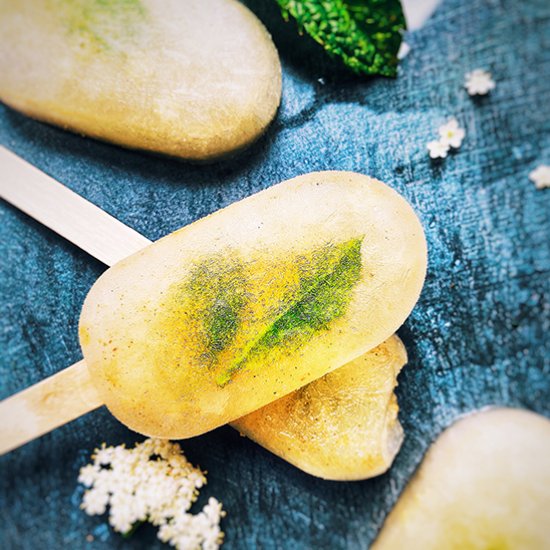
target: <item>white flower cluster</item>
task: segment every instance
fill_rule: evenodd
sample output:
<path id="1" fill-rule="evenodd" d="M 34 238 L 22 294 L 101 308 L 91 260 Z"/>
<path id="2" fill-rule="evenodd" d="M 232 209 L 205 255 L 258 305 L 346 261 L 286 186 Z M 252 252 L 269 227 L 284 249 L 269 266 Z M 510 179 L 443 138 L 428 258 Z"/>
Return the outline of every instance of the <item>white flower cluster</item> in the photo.
<path id="1" fill-rule="evenodd" d="M 87 487 L 80 507 L 90 515 L 102 515 L 109 508 L 109 523 L 117 532 L 128 533 L 137 524 L 147 521 L 158 527 L 158 538 L 180 550 L 217 550 L 221 544 L 223 536 L 219 522 L 225 514 L 220 503 L 212 497 L 199 514 L 188 513 L 193 502 L 197 499 L 198 491 L 207 481 L 204 473 L 190 464 L 183 454 L 179 445 L 165 440 L 148 439 L 127 450 L 124 445 L 113 447 L 102 446 L 91 455 L 94 462 L 81 468 L 78 481 Z"/>
<path id="2" fill-rule="evenodd" d="M 428 143 L 427 146 L 431 159 L 446 158 L 450 148 L 456 149 L 460 147 L 465 136 L 465 130 L 459 126 L 458 122 L 455 118 L 451 118 L 448 122 L 440 127 L 438 131 L 440 136 L 439 140 L 435 140 Z"/>
<path id="3" fill-rule="evenodd" d="M 482 69 L 476 69 L 467 73 L 466 72 L 464 86 L 470 96 L 479 95 L 485 95 L 495 88 L 496 85 L 490 72 Z"/>

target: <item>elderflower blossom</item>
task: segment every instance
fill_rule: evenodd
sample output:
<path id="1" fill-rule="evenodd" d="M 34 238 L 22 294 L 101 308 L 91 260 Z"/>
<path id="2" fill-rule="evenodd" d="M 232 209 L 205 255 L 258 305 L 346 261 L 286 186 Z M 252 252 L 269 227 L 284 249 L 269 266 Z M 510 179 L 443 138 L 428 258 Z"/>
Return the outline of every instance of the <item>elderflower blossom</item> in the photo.
<path id="1" fill-rule="evenodd" d="M 446 158 L 449 151 L 449 145 L 438 140 L 428 142 L 427 146 L 429 153 L 430 158 L 434 159 L 441 158 Z"/>
<path id="2" fill-rule="evenodd" d="M 427 146 L 430 158 L 435 159 L 442 158 L 446 158 L 450 149 L 456 149 L 460 147 L 465 136 L 465 130 L 459 126 L 458 121 L 453 117 L 445 124 L 439 127 L 438 132 L 440 137 L 439 140 L 430 141 Z"/>
<path id="3" fill-rule="evenodd" d="M 496 85 L 490 72 L 482 69 L 476 69 L 465 74 L 465 83 L 464 85 L 467 91 L 470 96 L 479 95 L 486 95 L 490 91 L 494 89 Z"/>
<path id="4" fill-rule="evenodd" d="M 536 188 L 539 189 L 550 188 L 550 166 L 546 165 L 540 165 L 534 170 L 529 173 L 529 179 L 534 183 Z"/>
<path id="5" fill-rule="evenodd" d="M 198 496 L 198 490 L 207 483 L 204 473 L 190 464 L 183 454 L 179 445 L 165 440 L 148 439 L 127 450 L 124 445 L 109 448 L 104 444 L 92 454 L 93 462 L 81 468 L 78 480 L 87 488 L 84 494 L 81 507 L 88 515 L 102 515 L 109 509 L 109 522 L 115 531 L 127 533 L 137 524 L 148 521 L 159 528 L 158 538 L 180 550 L 217 550 L 223 539 L 220 523 L 225 514 L 220 503 L 212 497 L 198 514 L 189 513 L 189 509 Z"/>
<path id="6" fill-rule="evenodd" d="M 442 144 L 446 144 L 450 147 L 455 149 L 460 147 L 465 136 L 465 132 L 463 128 L 460 127 L 457 120 L 453 117 L 445 124 L 440 127 L 438 131 L 440 136 L 440 141 Z"/>

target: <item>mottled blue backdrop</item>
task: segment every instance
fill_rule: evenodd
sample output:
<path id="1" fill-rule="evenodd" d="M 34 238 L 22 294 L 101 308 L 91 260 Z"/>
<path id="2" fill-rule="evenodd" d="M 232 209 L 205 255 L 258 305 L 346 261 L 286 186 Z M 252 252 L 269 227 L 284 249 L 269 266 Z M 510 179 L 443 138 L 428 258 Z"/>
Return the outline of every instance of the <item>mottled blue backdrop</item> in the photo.
<path id="1" fill-rule="evenodd" d="M 527 176 L 539 163 L 550 164 L 550 6 L 547 0 L 445 0 L 424 28 L 406 38 L 411 47 L 396 80 L 347 78 L 280 21 L 273 0 L 247 2 L 272 31 L 284 66 L 283 105 L 267 135 L 240 158 L 205 168 L 118 149 L 35 122 L 0 105 L 0 142 L 153 240 L 269 185 L 311 170 L 336 169 L 355 170 L 383 180 L 404 194 L 418 211 L 427 232 L 430 253 L 429 274 L 421 300 L 400 333 L 409 349 L 410 363 L 400 375 L 399 398 L 406 439 L 391 471 L 378 479 L 352 483 L 325 482 L 304 474 L 225 427 L 183 444 L 190 459 L 209 471 L 209 484 L 202 493 L 220 498 L 229 512 L 225 520 L 226 548 L 367 548 L 436 434 L 463 412 L 494 403 L 529 408 L 550 416 L 549 352 L 550 190 L 537 191 Z M 5 203 L 0 203 L 0 397 L 5 397 L 80 359 L 76 325 L 83 298 L 105 267 Z M 153 529 L 143 528 L 127 541 L 110 531 L 104 518 L 88 517 L 78 509 L 77 471 L 98 443 L 134 442 L 136 437 L 102 409 L 0 459 L 1 510 L 0 545 L 3 549 L 159 548 Z M 456 116 L 468 133 L 460 151 L 438 164 L 429 160 L 425 146 L 450 115 Z M 464 73 L 478 66 L 492 70 L 497 86 L 489 98 L 471 99 L 463 89 Z"/>

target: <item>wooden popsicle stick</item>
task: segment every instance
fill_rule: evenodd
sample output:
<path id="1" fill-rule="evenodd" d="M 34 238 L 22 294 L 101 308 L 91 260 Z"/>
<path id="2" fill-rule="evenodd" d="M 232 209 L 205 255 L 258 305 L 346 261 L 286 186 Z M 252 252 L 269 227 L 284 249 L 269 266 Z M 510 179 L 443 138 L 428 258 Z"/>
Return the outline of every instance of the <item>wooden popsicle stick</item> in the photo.
<path id="1" fill-rule="evenodd" d="M 6 149 L 0 145 L 0 197 L 7 201 L 109 266 L 151 244 L 148 239 Z M 0 455 L 16 448 L 103 405 L 94 387 L 84 360 L 54 375 L 0 402 L 0 418 L 4 419 L 0 426 Z"/>
<path id="2" fill-rule="evenodd" d="M 103 404 L 93 384 L 86 363 L 82 360 L 54 375 L 0 402 L 0 455 L 8 452 L 34 439 L 99 407 Z"/>
<path id="3" fill-rule="evenodd" d="M 152 243 L 147 238 L 124 224 L 5 148 L 0 145 L 0 197 L 15 206 L 107 265 L 111 265 L 147 246 Z"/>

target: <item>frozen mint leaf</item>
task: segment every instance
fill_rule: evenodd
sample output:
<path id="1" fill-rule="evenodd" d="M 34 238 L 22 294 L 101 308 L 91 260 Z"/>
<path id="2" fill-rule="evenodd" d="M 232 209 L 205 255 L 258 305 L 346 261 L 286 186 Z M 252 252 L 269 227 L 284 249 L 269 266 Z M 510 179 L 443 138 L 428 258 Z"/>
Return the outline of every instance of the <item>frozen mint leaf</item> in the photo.
<path id="1" fill-rule="evenodd" d="M 329 328 L 331 322 L 344 315 L 352 296 L 352 290 L 361 278 L 361 249 L 363 237 L 336 244 L 330 243 L 314 252 L 311 258 L 296 258 L 297 262 L 303 269 L 299 287 L 292 295 L 287 306 L 244 352 L 240 359 L 217 377 L 218 385 L 223 386 L 231 380 L 232 376 L 246 366 L 249 359 L 267 354 L 274 348 L 280 346 L 299 347 L 307 342 L 318 332 Z"/>

